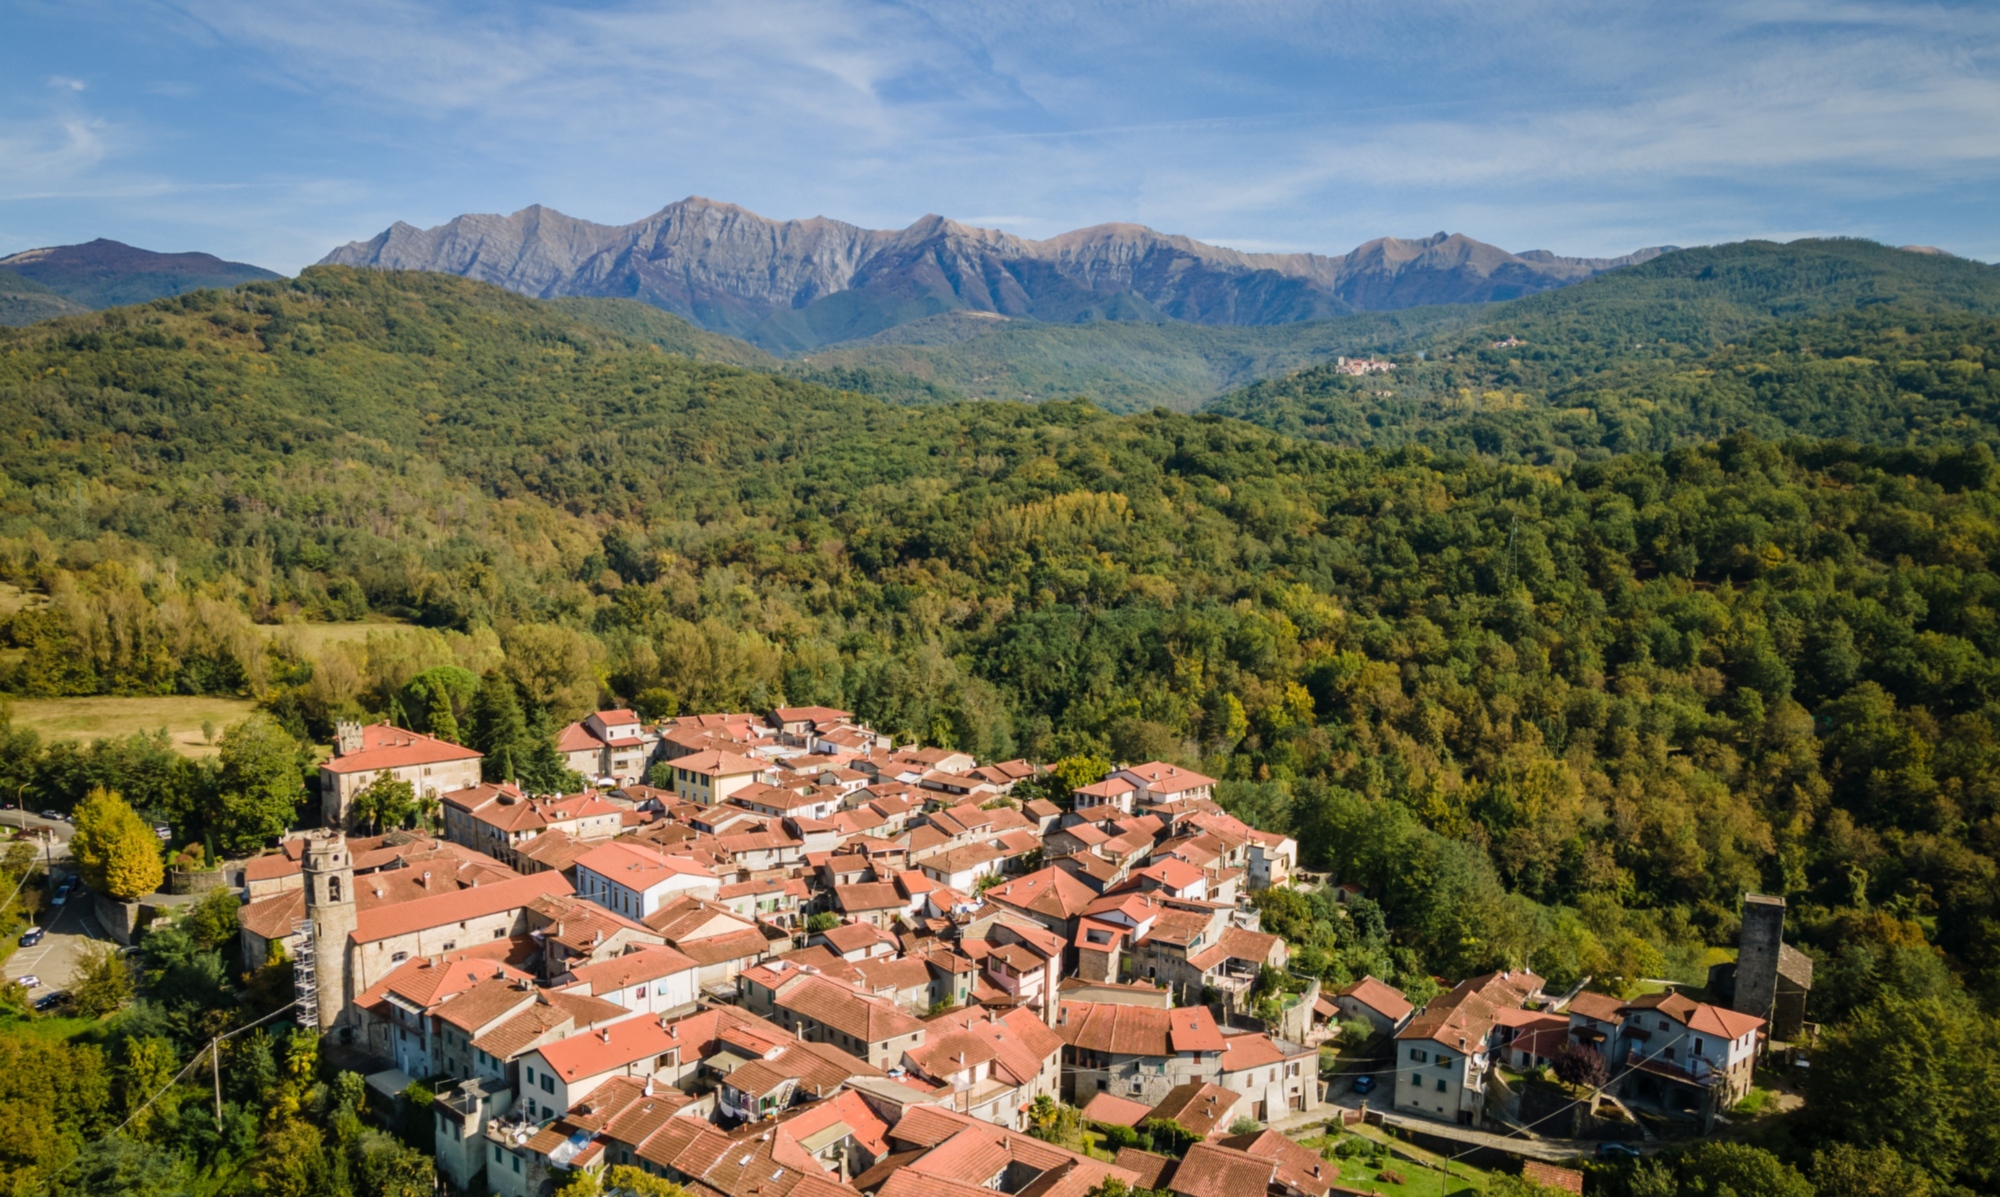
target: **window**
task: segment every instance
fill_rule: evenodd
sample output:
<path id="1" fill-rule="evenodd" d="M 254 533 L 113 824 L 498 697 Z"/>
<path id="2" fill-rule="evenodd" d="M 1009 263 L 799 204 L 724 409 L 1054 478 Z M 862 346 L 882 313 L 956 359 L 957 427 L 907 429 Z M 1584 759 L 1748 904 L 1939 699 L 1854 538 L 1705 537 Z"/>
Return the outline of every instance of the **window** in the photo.
<path id="1" fill-rule="evenodd" d="M 1450 1067 L 1452 1061 L 1448 1056 L 1441 1054 L 1436 1057 L 1435 1062 L 1442 1068 Z"/>
<path id="2" fill-rule="evenodd" d="M 392 964 L 402 963 L 408 959 L 408 953 L 403 951 L 399 951 L 392 954 L 390 959 Z"/>
<path id="3" fill-rule="evenodd" d="M 524 1070 L 527 1081 L 532 1085 L 536 1079 L 535 1073 L 532 1067 L 525 1067 Z"/>
<path id="4" fill-rule="evenodd" d="M 442 945 L 441 950 L 444 952 L 449 952 L 455 950 L 456 946 L 455 941 L 453 942 L 447 942 Z"/>
<path id="5" fill-rule="evenodd" d="M 341 882 L 338 876 L 328 877 L 328 900 L 332 903 L 338 903 L 342 901 L 341 894 Z"/>
<path id="6" fill-rule="evenodd" d="M 1436 1081 L 1436 1090 L 1441 1093 L 1446 1091 L 1447 1087 L 1446 1079 L 1440 1078 Z"/>
<path id="7" fill-rule="evenodd" d="M 553 1078 L 548 1074 L 545 1071 L 540 1079 L 540 1086 L 545 1093 L 553 1093 L 554 1089 L 553 1082 Z"/>
<path id="8" fill-rule="evenodd" d="M 519 1155 L 512 1157 L 512 1170 L 518 1175 L 521 1171 L 521 1161 Z"/>
<path id="9" fill-rule="evenodd" d="M 1412 1048 L 1409 1054 L 1411 1060 L 1418 1063 L 1424 1063 L 1427 1059 L 1427 1053 L 1420 1049 Z"/>

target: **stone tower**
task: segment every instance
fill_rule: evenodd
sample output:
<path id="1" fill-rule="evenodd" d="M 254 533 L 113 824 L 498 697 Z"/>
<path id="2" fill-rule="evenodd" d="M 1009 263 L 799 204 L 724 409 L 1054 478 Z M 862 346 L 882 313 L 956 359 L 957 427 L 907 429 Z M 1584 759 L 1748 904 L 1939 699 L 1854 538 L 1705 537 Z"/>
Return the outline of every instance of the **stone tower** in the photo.
<path id="1" fill-rule="evenodd" d="M 1732 1006 L 1735 1010 L 1770 1021 L 1778 993 L 1786 903 L 1782 897 L 1753 894 L 1744 894 Z"/>
<path id="2" fill-rule="evenodd" d="M 319 1026 L 323 1031 L 333 1026 L 348 1003 L 348 938 L 358 925 L 352 857 L 343 834 L 337 830 L 314 831 L 308 839 L 302 863 L 314 966 L 316 973 Z"/>

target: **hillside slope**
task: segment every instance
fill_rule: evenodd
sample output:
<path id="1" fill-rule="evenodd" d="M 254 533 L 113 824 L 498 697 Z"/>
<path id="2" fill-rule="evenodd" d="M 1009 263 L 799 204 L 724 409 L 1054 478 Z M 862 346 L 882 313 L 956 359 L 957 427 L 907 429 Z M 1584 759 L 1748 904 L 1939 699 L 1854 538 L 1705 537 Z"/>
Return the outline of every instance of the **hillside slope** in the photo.
<path id="1" fill-rule="evenodd" d="M 1105 322 L 1062 324 L 1007 320 L 980 313 L 951 313 L 906 324 L 861 341 L 822 346 L 797 361 L 824 369 L 885 370 L 925 380 L 968 397 L 1036 401 L 1049 398 L 1085 397 L 1112 411 L 1126 412 L 1161 407 L 1188 411 L 1221 393 L 1271 375 L 1293 371 L 1337 357 L 1392 352 L 1444 328 L 1460 327 L 1473 321 L 1478 308 L 1440 305 L 1387 313 L 1361 313 L 1324 320 L 1251 327 Z"/>
<path id="2" fill-rule="evenodd" d="M 66 299 L 47 287 L 8 270 L 0 269 L 0 325 L 20 326 L 59 316 L 77 314 L 89 310 L 86 306 Z"/>
<path id="3" fill-rule="evenodd" d="M 1683 251 L 1570 288 L 1487 308 L 1467 326 L 1408 341 L 1393 373 L 1352 377 L 1327 364 L 1257 382 L 1204 408 L 1298 435 L 1356 445 L 1411 442 L 1536 458 L 1669 447 L 1745 429 L 1764 435 L 1852 436 L 1874 442 L 1943 444 L 1994 436 L 2000 401 L 2000 268 L 1946 256 L 1906 252 L 1868 242 L 1843 240 L 1738 244 Z"/>
<path id="4" fill-rule="evenodd" d="M 1374 240 L 1345 255 L 1244 253 L 1128 224 L 1101 225 L 1037 242 L 928 215 L 903 230 L 870 230 L 823 218 L 775 222 L 729 204 L 690 197 L 628 226 L 599 226 L 537 205 L 508 216 L 470 214 L 429 230 L 398 223 L 372 239 L 336 248 L 324 263 L 459 274 L 534 296 L 590 295 L 637 299 L 783 354 L 860 338 L 941 313 L 972 310 L 1060 324 L 1104 320 L 1255 326 L 1318 319 L 1357 310 L 1493 301 L 1560 286 L 1654 256 L 1656 249 L 1612 259 L 1567 258 L 1541 251 L 1515 255 L 1460 235 Z"/>
<path id="5" fill-rule="evenodd" d="M 83 307 L 97 309 L 144 302 L 204 288 L 229 288 L 244 282 L 279 278 L 278 273 L 245 263 L 227 261 L 206 253 L 157 253 L 101 238 L 84 244 L 34 249 L 0 258 L 0 270 L 11 271 Z"/>
<path id="6" fill-rule="evenodd" d="M 1911 450 L 1734 438 L 1662 457 L 1625 456 L 1563 474 L 1423 451 L 1344 451 L 1206 415 L 1111 416 L 1082 403 L 896 405 L 641 346 L 499 289 L 445 276 L 318 268 L 301 275 L 0 333 L 0 577 L 50 600 L 9 618 L 7 685 L 22 693 L 249 692 L 303 732 L 353 709 L 380 713 L 415 669 L 466 654 L 556 724 L 601 700 L 692 711 L 835 702 L 894 734 L 992 755 L 1176 756 L 1227 779 L 1224 798 L 1378 894 L 1395 936 L 1340 964 L 1414 978 L 1526 962 L 1551 979 L 1699 975 L 1708 938 L 1726 938 L 1740 893 L 1783 881 L 1819 943 L 1852 942 L 1827 908 L 1923 887 L 1934 896 L 1918 936 L 1981 977 L 1993 904 L 1986 842 L 1967 831 L 1999 816 L 1989 746 L 2000 742 L 2000 635 L 1986 607 L 2000 587 L 2000 472 L 1983 446 Z M 385 611 L 437 630 L 422 661 L 379 648 L 302 660 L 248 627 L 247 618 L 353 618 Z"/>

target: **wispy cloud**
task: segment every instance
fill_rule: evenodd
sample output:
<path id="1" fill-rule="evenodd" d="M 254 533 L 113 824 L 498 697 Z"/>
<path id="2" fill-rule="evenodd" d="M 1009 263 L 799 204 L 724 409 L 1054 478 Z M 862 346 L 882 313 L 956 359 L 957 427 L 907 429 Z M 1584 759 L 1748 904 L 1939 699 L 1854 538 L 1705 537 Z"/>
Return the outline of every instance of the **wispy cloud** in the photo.
<path id="1" fill-rule="evenodd" d="M 420 223 L 541 202 L 596 220 L 627 221 L 691 192 L 733 200 L 775 216 L 828 215 L 883 226 L 935 211 L 1034 237 L 1108 220 L 1133 220 L 1245 247 L 1341 251 L 1372 236 L 1457 229 L 1512 245 L 1587 254 L 1805 228 L 1934 241 L 1976 256 L 2000 256 L 2000 235 L 1974 201 L 2000 183 L 2000 9 L 1988 4 L 1871 0 L 1638 3 L 1535 0 L 1500 6 L 1466 0 L 825 0 L 716 5 L 687 0 L 429 2 L 417 0 L 182 0 L 135 23 L 102 0 L 76 0 L 0 61 L 49 82 L 36 101 L 19 92 L 0 107 L 0 189 L 19 197 L 96 189 L 102 202 L 81 215 L 37 214 L 53 223 L 116 212 L 120 190 L 159 186 L 226 216 L 195 228 L 285 249 L 288 268 L 398 218 Z M 166 108 L 133 96 L 177 96 Z"/>

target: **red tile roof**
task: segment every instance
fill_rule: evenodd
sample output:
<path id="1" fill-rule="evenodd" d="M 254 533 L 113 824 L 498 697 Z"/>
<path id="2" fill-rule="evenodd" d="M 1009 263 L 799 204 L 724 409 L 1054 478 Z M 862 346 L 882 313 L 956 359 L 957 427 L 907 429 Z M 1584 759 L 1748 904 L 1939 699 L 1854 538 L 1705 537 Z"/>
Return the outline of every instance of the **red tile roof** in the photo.
<path id="1" fill-rule="evenodd" d="M 1366 975 L 1361 979 L 1336 992 L 1333 997 L 1352 997 L 1364 1006 L 1385 1016 L 1393 1022 L 1398 1022 L 1414 1010 L 1414 1006 L 1404 998 L 1400 991 L 1370 975 Z"/>
<path id="2" fill-rule="evenodd" d="M 380 770 L 479 759 L 481 755 L 478 751 L 421 733 L 402 729 L 384 723 L 365 726 L 362 730 L 362 747 L 359 751 L 331 758 L 321 763 L 320 769 L 338 774 L 375 772 Z"/>
<path id="3" fill-rule="evenodd" d="M 1176 1168 L 1170 1183 L 1171 1191 L 1189 1197 L 1243 1197 L 1247 1194 L 1260 1194 L 1266 1190 L 1277 1170 L 1277 1162 L 1208 1142 L 1199 1142 L 1192 1146 Z"/>
<path id="4" fill-rule="evenodd" d="M 1170 1010 L 1121 1004 L 1062 1001 L 1055 1033 L 1072 1046 L 1119 1055 L 1171 1056 L 1183 1051 L 1222 1051 L 1225 1045 L 1208 1007 L 1196 1006 Z"/>
<path id="5" fill-rule="evenodd" d="M 1098 1092 L 1081 1110 L 1084 1121 L 1133 1127 L 1151 1115 L 1151 1107 L 1141 1102 L 1134 1101 L 1106 1092 Z"/>
<path id="6" fill-rule="evenodd" d="M 561 873 L 549 871 L 436 895 L 360 912 L 351 938 L 358 943 L 370 942 L 525 907 L 541 896 L 573 894 L 573 886 Z"/>
<path id="7" fill-rule="evenodd" d="M 669 1051 L 677 1045 L 655 1019 L 641 1017 L 624 1019 L 593 1031 L 544 1045 L 538 1050 L 551 1069 L 567 1083 L 609 1072 Z"/>
<path id="8" fill-rule="evenodd" d="M 1199 1137 L 1205 1138 L 1225 1124 L 1230 1111 L 1238 1101 L 1239 1095 L 1233 1091 L 1206 1082 L 1191 1082 L 1176 1086 L 1152 1109 L 1151 1117 L 1172 1121 Z"/>

